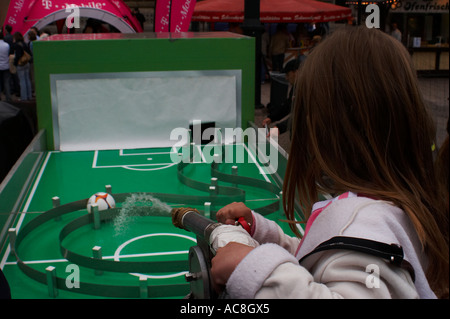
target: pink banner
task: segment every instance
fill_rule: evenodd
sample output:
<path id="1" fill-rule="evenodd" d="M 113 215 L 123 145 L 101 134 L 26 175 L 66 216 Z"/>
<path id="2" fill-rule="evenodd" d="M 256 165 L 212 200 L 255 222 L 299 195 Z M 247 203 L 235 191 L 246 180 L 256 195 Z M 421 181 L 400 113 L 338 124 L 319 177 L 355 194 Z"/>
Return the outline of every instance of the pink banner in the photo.
<path id="1" fill-rule="evenodd" d="M 170 9 L 171 5 L 171 0 L 157 0 L 156 4 L 155 13 L 155 32 L 169 32 Z"/>
<path id="2" fill-rule="evenodd" d="M 22 27 L 24 23 L 25 18 L 31 9 L 34 5 L 35 1 L 23 0 L 11 0 L 9 6 L 7 15 L 5 21 L 5 25 L 7 24 L 11 26 L 13 30 L 12 33 L 17 31 L 22 32 Z"/>
<path id="3" fill-rule="evenodd" d="M 157 0 L 155 14 L 155 32 L 188 32 L 190 23 L 196 2 L 196 0 Z"/>
<path id="4" fill-rule="evenodd" d="M 189 26 L 196 2 L 196 0 L 172 0 L 171 21 L 170 28 L 170 32 L 186 32 L 189 30 Z"/>

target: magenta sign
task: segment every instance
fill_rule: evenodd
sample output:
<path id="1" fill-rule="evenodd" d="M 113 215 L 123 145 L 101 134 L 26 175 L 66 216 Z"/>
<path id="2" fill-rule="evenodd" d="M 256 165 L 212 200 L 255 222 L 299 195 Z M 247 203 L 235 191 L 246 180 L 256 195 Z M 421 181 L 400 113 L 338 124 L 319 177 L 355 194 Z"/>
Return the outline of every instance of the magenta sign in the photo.
<path id="1" fill-rule="evenodd" d="M 196 0 L 157 0 L 156 4 L 155 17 L 155 32 L 184 32 L 188 31 L 190 23 L 196 2 Z"/>

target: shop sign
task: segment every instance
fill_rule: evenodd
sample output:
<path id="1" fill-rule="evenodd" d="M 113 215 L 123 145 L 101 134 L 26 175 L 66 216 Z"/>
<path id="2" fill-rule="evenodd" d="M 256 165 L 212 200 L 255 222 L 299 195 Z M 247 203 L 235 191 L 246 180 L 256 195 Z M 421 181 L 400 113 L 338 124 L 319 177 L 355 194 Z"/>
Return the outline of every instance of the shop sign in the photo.
<path id="1" fill-rule="evenodd" d="M 399 0 L 391 5 L 391 12 L 398 13 L 449 13 L 449 0 Z"/>

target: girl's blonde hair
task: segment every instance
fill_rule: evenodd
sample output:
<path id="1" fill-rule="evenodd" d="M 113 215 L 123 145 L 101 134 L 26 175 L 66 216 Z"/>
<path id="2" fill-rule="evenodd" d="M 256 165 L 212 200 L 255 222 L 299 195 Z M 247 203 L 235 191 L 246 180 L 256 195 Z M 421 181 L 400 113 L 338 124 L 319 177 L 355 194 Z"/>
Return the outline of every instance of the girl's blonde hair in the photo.
<path id="1" fill-rule="evenodd" d="M 335 194 L 350 191 L 390 201 L 405 211 L 413 223 L 429 261 L 426 273 L 431 287 L 439 297 L 448 297 L 449 264 L 448 239 L 448 208 L 440 194 L 434 168 L 431 147 L 435 138 L 434 124 L 425 107 L 418 85 L 417 77 L 408 52 L 400 42 L 378 30 L 364 27 L 349 27 L 335 32 L 316 47 L 306 60 L 298 76 L 292 119 L 292 141 L 283 189 L 285 213 L 291 222 L 291 229 L 300 237 L 294 222 L 294 204 L 297 199 L 308 219 L 313 203 L 318 200 L 320 192 Z"/>

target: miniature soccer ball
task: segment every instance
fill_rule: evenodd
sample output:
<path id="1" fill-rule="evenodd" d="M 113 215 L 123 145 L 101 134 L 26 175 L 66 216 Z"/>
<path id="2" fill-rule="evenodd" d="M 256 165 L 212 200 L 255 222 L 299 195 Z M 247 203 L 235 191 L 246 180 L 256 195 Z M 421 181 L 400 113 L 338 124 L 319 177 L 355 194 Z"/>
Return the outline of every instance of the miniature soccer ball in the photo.
<path id="1" fill-rule="evenodd" d="M 87 210 L 90 214 L 91 212 L 91 206 L 94 204 L 98 205 L 97 206 L 99 211 L 110 209 L 115 207 L 115 202 L 114 198 L 110 194 L 103 192 L 98 192 L 90 197 L 87 203 Z"/>

